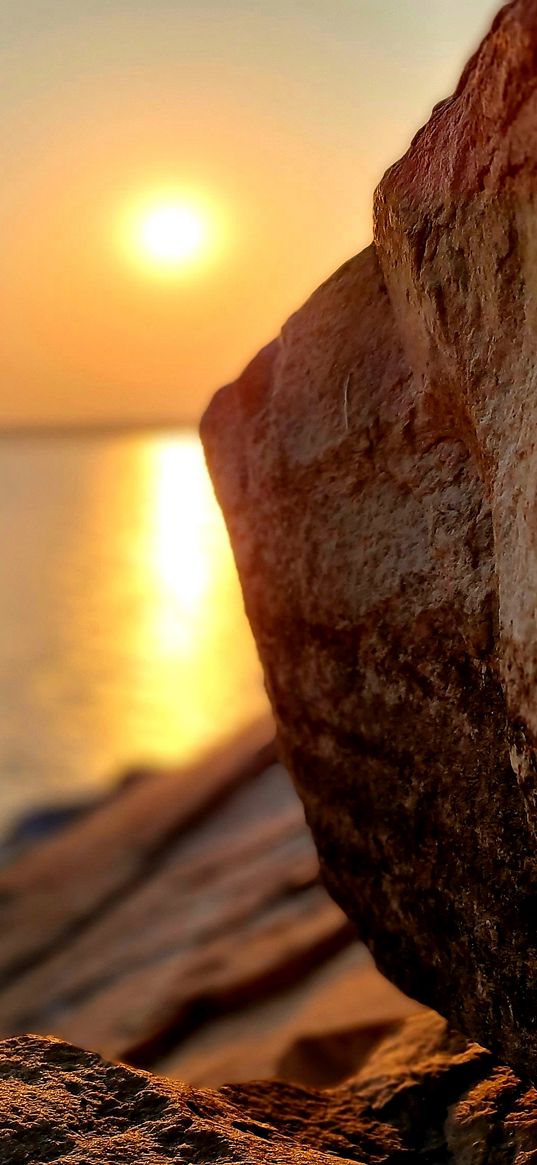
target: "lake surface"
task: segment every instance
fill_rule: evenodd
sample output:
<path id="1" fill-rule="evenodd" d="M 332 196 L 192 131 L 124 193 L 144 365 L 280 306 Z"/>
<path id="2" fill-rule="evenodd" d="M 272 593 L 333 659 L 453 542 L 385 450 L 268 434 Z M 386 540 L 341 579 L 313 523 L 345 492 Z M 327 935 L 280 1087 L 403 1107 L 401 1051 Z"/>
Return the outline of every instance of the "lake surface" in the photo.
<path id="1" fill-rule="evenodd" d="M 30 808 L 89 797 L 134 766 L 188 761 L 267 710 L 261 675 L 222 518 L 216 505 L 197 436 L 191 431 L 92 436 L 12 436 L 0 438 L 0 783 L 0 829 L 4 829 Z"/>

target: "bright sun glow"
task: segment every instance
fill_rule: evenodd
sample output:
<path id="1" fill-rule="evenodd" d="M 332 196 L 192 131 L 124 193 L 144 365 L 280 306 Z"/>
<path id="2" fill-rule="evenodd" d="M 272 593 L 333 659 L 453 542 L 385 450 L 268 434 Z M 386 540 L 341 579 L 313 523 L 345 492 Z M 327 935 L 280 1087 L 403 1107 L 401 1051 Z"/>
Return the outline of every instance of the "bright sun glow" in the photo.
<path id="1" fill-rule="evenodd" d="M 124 223 L 124 240 L 127 254 L 148 272 L 171 274 L 202 265 L 217 248 L 214 216 L 200 199 L 199 204 L 178 198 L 157 198 L 152 201 L 147 200 L 132 208 Z"/>
<path id="2" fill-rule="evenodd" d="M 190 258 L 202 248 L 206 234 L 203 221 L 199 213 L 188 207 L 177 205 L 165 205 L 154 208 L 141 222 L 140 241 L 143 250 L 155 263 L 174 266 Z"/>

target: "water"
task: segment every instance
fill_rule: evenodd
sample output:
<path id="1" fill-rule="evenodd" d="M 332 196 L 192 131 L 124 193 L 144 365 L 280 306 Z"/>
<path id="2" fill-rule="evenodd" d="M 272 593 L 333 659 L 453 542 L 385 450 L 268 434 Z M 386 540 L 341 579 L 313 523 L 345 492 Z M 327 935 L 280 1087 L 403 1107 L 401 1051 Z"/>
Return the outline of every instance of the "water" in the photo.
<path id="1" fill-rule="evenodd" d="M 253 641 L 244 615 L 237 577 L 221 516 L 215 503 L 197 437 L 189 431 L 163 435 L 43 436 L 0 438 L 0 543 L 3 561 L 0 573 L 0 829 L 6 828 L 33 806 L 87 798 L 114 781 L 126 767 L 187 762 L 267 709 Z"/>

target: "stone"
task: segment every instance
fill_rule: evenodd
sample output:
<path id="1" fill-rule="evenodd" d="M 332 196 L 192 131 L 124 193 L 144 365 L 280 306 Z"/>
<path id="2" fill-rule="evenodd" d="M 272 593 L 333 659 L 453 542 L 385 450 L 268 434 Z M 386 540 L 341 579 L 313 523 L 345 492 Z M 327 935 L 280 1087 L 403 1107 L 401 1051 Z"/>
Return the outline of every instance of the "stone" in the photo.
<path id="1" fill-rule="evenodd" d="M 333 1054 L 329 1063 L 321 1045 L 326 1038 L 339 1047 L 339 1031 L 353 1024 L 358 1030 L 348 1053 L 356 1065 L 359 1040 L 364 1057 L 372 1041 L 416 1007 L 375 972 L 364 946 L 355 941 L 351 925 L 319 884 L 318 861 L 300 803 L 285 770 L 275 761 L 273 723 L 263 721 L 191 769 L 146 773 L 56 835 L 34 847 L 0 873 L 0 917 L 4 938 L 1 951 L 0 1036 L 34 1031 L 91 1047 L 104 1055 L 208 1085 L 279 1072 L 286 1078 L 332 1082 L 345 1074 L 349 1056 Z M 305 1059 L 293 1045 L 309 1038 L 319 1041 Z"/>
<path id="2" fill-rule="evenodd" d="M 103 1060 L 99 1056 L 54 1039 L 32 1036 L 11 1039 L 0 1044 L 0 1155 L 3 1165 L 148 1165 L 163 1165 L 167 1160 L 202 1165 L 331 1165 L 354 1162 L 364 1165 L 401 1165 L 419 1160 L 467 1165 L 527 1165 L 534 1160 L 537 1141 L 537 1094 L 507 1069 L 496 1066 L 487 1052 L 450 1031 L 440 1017 L 427 1013 L 411 1019 L 379 1046 L 359 1073 L 338 1087 L 324 1092 L 273 1081 L 224 1087 L 218 1090 L 201 1089 Z"/>
<path id="3" fill-rule="evenodd" d="M 535 1003 L 537 995 L 537 530 L 536 514 L 537 352 L 537 307 L 533 290 L 537 269 L 537 2 L 517 0 L 500 11 L 488 38 L 466 69 L 454 97 L 438 107 L 404 159 L 387 173 L 375 197 L 375 239 L 400 333 L 429 411 L 443 418 L 438 440 L 460 439 L 474 461 L 490 511 L 491 542 L 494 547 L 490 613 L 490 645 L 482 664 L 501 684 L 505 741 L 518 787 L 511 806 L 521 806 L 526 820 L 521 833 L 514 817 L 511 836 L 496 834 L 500 860 L 515 871 L 512 858 L 517 850 L 521 857 L 515 888 L 502 879 L 495 914 L 477 911 L 472 970 L 465 978 L 464 1005 L 470 1010 L 468 1031 L 480 1029 L 480 1038 L 509 1062 L 533 1074 L 537 1071 Z M 489 768 L 489 795 L 496 804 L 498 781 L 495 766 Z M 482 880 L 497 876 L 497 866 L 483 866 Z"/>
<path id="4" fill-rule="evenodd" d="M 114 903 L 126 898 L 157 867 L 168 849 L 178 843 L 223 800 L 276 760 L 273 723 L 268 717 L 186 769 L 154 771 L 146 780 L 129 782 L 118 798 L 108 798 L 72 825 L 0 871 L 0 924 L 3 936 L 0 952 L 0 984 L 1 990 L 58 949 Z"/>
<path id="5" fill-rule="evenodd" d="M 511 760 L 525 798 L 531 832 L 537 837 L 537 793 L 535 747 L 537 736 L 537 532 L 535 502 L 536 361 L 537 309 L 533 293 L 537 239 L 537 0 L 516 0 L 501 11 L 488 38 L 468 66 L 454 97 L 437 107 L 428 125 L 416 138 L 408 154 L 387 173 L 375 196 L 375 234 L 378 252 L 407 354 L 432 411 L 443 414 L 443 438 L 456 434 L 473 456 L 490 508 L 494 543 L 493 618 L 498 670 L 508 707 Z"/>
<path id="6" fill-rule="evenodd" d="M 276 991 L 260 990 L 255 1000 L 220 1016 L 215 1015 L 177 1043 L 167 1055 L 150 1063 L 152 1068 L 159 1073 L 192 1083 L 212 1086 L 225 1082 L 276 1077 L 289 1082 L 324 1087 L 335 1085 L 359 1067 L 373 1047 L 405 1018 L 417 1011 L 417 1005 L 399 992 L 377 972 L 364 946 L 354 941 L 337 954 L 317 964 L 313 952 L 309 959 L 305 956 L 302 968 L 295 981 Z"/>
<path id="7" fill-rule="evenodd" d="M 234 384 L 216 395 L 201 424 L 206 456 L 228 527 L 277 725 L 281 755 L 303 799 L 328 889 L 355 924 L 384 975 L 524 1074 L 537 1073 L 536 802 L 537 528 L 535 523 L 537 323 L 533 284 L 537 259 L 537 0 L 521 0 L 504 9 L 451 99 L 438 108 L 403 160 L 383 179 L 376 197 L 375 244 L 328 280 Z"/>

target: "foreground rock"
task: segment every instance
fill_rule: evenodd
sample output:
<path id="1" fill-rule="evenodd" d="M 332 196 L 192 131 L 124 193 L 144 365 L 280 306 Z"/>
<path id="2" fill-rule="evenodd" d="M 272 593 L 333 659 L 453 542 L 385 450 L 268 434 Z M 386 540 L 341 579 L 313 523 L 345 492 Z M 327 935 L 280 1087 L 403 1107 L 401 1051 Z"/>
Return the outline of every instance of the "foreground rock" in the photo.
<path id="1" fill-rule="evenodd" d="M 0 1045 L 0 1155 L 3 1165 L 62 1165 L 161 1165 L 168 1160 L 196 1165 L 334 1165 L 337 1161 L 376 1165 L 449 1161 L 456 1165 L 527 1165 L 534 1160 L 537 1137 L 537 1093 L 521 1084 L 509 1070 L 494 1067 L 485 1051 L 448 1032 L 443 1021 L 430 1013 L 406 1023 L 398 1035 L 381 1045 L 361 1073 L 338 1089 L 323 1093 L 274 1082 L 225 1087 L 219 1091 L 200 1090 L 110 1063 L 62 1042 L 33 1037 L 10 1040 Z"/>
<path id="2" fill-rule="evenodd" d="M 466 71 L 454 97 L 439 107 L 404 159 L 387 174 L 376 195 L 376 242 L 402 338 L 419 381 L 425 410 L 439 418 L 438 441 L 459 440 L 469 452 L 487 499 L 491 573 L 486 650 L 470 652 L 475 673 L 481 665 L 482 683 L 491 688 L 499 679 L 504 738 L 518 785 L 488 842 L 498 847 L 498 861 L 487 860 L 480 870 L 481 883 L 495 877 L 494 911 L 476 886 L 473 920 L 466 911 L 467 933 L 463 942 L 475 966 L 463 974 L 458 1019 L 465 1013 L 469 1028 L 513 1063 L 535 1074 L 537 1067 L 535 1011 L 537 994 L 537 505 L 537 315 L 534 289 L 537 272 L 537 0 L 518 0 L 501 11 L 491 34 Z M 490 766 L 487 784 L 495 809 L 503 776 Z M 475 824 L 483 832 L 487 827 L 480 813 Z M 465 794 L 473 798 L 475 791 L 466 783 Z M 486 569 L 486 557 L 481 551 L 480 566 Z"/>
<path id="3" fill-rule="evenodd" d="M 377 199 L 376 247 L 353 259 L 319 290 L 237 382 L 217 395 L 201 425 L 209 466 L 225 513 L 277 723 L 283 758 L 294 775 L 319 851 L 325 881 L 372 951 L 380 969 L 407 992 L 449 1016 L 453 1023 L 523 1072 L 536 1073 L 535 1002 L 537 997 L 536 712 L 537 627 L 536 410 L 537 323 L 533 293 L 537 249 L 537 0 L 521 0 L 505 9 L 453 98 L 435 112 L 430 125 L 382 183 Z"/>
<path id="4" fill-rule="evenodd" d="M 207 1084 L 281 1072 L 295 1079 L 312 1070 L 313 1056 L 305 1062 L 296 1041 L 335 1034 L 333 1058 L 317 1057 L 321 1082 L 341 1078 L 360 1038 L 364 1055 L 379 1031 L 416 1008 L 374 972 L 364 947 L 357 943 L 349 923 L 319 885 L 317 859 L 300 804 L 285 770 L 275 760 L 272 723 L 261 724 L 190 771 L 148 775 L 0 873 L 0 922 L 3 937 L 0 953 L 0 1031 L 3 1036 L 33 1031 L 59 1036 L 107 1055 Z M 337 1032 L 351 1024 L 365 1029 L 348 1050 L 338 1047 Z"/>

